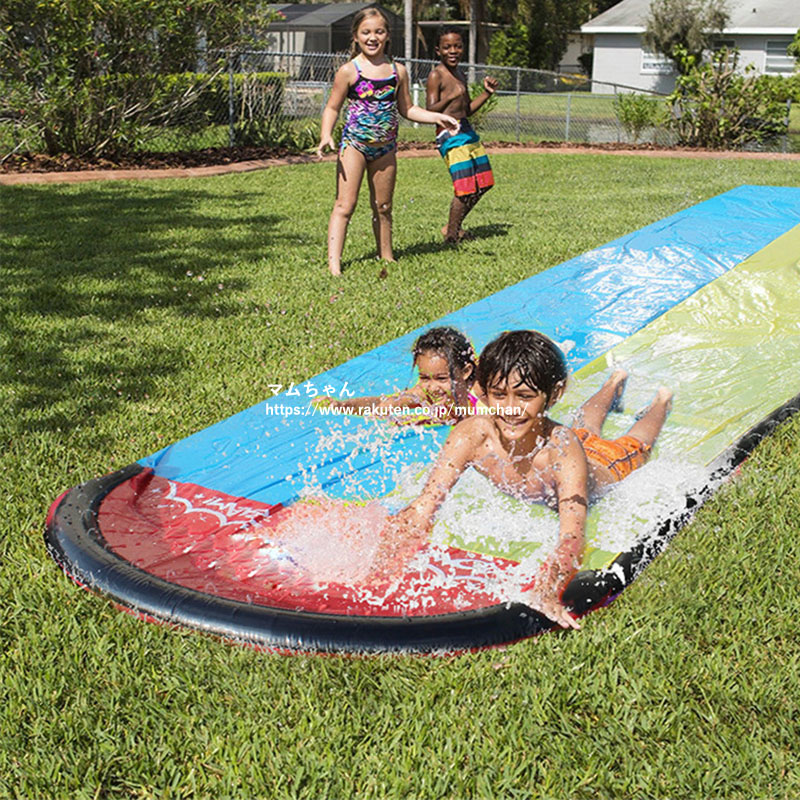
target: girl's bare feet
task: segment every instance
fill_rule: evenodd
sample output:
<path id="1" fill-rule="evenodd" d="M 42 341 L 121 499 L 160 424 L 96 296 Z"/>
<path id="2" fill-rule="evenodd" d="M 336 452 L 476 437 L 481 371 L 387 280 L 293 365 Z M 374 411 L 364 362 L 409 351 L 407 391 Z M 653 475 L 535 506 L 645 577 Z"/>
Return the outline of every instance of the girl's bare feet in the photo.
<path id="1" fill-rule="evenodd" d="M 329 264 L 329 270 L 332 276 L 341 276 L 341 267 L 337 264 L 338 265 L 333 264 Z"/>

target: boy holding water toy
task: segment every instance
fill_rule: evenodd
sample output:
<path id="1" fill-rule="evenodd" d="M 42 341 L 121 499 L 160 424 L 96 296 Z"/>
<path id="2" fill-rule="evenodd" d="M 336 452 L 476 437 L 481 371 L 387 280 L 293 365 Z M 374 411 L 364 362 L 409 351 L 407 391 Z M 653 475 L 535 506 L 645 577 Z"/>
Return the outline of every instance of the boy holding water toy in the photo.
<path id="1" fill-rule="evenodd" d="M 448 224 L 441 231 L 448 243 L 456 243 L 468 235 L 461 228 L 464 219 L 481 197 L 495 183 L 488 158 L 477 134 L 466 118 L 475 113 L 497 90 L 497 80 L 487 76 L 483 80 L 484 91 L 471 101 L 465 76 L 459 66 L 464 47 L 461 33 L 455 28 L 442 27 L 438 33 L 436 51 L 441 61 L 429 75 L 426 86 L 426 106 L 428 110 L 447 114 L 460 120 L 460 129 L 454 132 L 440 125 L 437 126 L 436 144 L 453 180 L 455 195 L 451 203 Z"/>
<path id="2" fill-rule="evenodd" d="M 627 376 L 623 370 L 616 371 L 578 413 L 578 427 L 571 429 L 548 418 L 547 411 L 563 394 L 567 378 L 566 362 L 559 348 L 545 336 L 535 331 L 510 331 L 493 340 L 479 356 L 477 378 L 491 413 L 470 417 L 457 424 L 446 441 L 420 496 L 386 523 L 372 576 L 379 579 L 393 575 L 429 536 L 434 515 L 461 474 L 471 466 L 490 479 L 503 492 L 551 507 L 559 516 L 558 545 L 543 566 L 528 600 L 529 605 L 564 627 L 580 628 L 561 602 L 561 594 L 581 564 L 588 503 L 646 462 L 671 406 L 672 391 L 663 388 L 625 436 L 611 442 L 601 438 L 601 428 L 609 411 L 619 402 Z"/>

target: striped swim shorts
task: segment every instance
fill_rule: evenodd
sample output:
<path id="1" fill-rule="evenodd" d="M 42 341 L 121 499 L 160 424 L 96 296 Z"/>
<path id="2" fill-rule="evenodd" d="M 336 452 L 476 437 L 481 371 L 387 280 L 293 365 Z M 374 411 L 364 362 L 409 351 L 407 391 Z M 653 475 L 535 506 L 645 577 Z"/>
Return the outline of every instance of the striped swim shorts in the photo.
<path id="1" fill-rule="evenodd" d="M 635 470 L 644 465 L 649 458 L 652 448 L 633 436 L 625 435 L 615 440 L 606 440 L 584 428 L 573 428 L 575 433 L 581 441 L 588 461 L 608 468 L 618 482 Z"/>

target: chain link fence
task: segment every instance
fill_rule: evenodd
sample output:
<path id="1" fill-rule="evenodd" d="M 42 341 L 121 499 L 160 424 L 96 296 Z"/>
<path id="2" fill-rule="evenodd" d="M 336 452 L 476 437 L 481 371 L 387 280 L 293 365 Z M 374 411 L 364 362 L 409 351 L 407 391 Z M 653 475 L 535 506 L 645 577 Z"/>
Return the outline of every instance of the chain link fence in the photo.
<path id="1" fill-rule="evenodd" d="M 558 73 L 532 69 L 478 64 L 463 64 L 470 85 L 480 85 L 487 75 L 498 81 L 498 88 L 493 99 L 472 118 L 485 141 L 514 142 L 637 143 L 651 143 L 662 146 L 675 145 L 676 138 L 665 122 L 668 112 L 664 96 L 621 84 L 599 82 L 582 75 Z M 286 76 L 280 106 L 272 111 L 283 117 L 284 125 L 308 132 L 317 130 L 337 69 L 348 60 L 347 54 L 244 51 L 231 55 L 228 61 L 231 88 L 234 74 L 276 73 Z M 409 71 L 412 102 L 425 107 L 425 82 L 438 60 L 398 59 Z M 247 108 L 246 94 L 232 96 L 228 144 L 236 144 L 237 126 L 247 125 L 247 112 L 237 115 L 236 107 Z M 407 141 L 429 141 L 434 137 L 427 127 L 401 120 L 400 138 Z M 784 135 L 757 149 L 800 150 L 800 136 Z M 634 104 L 629 100 L 634 95 L 640 99 Z"/>
<path id="2" fill-rule="evenodd" d="M 633 92 L 632 87 L 594 82 L 585 77 L 530 69 L 465 63 L 464 68 L 470 84 L 480 84 L 487 75 L 498 81 L 498 89 L 493 99 L 476 116 L 476 124 L 486 141 L 566 141 L 595 143 L 645 141 L 669 145 L 673 141 L 663 126 L 645 126 L 634 134 L 621 120 L 616 99 L 619 94 Z M 318 120 L 326 103 L 336 70 L 348 59 L 344 54 L 259 52 L 249 51 L 233 55 L 229 68 L 234 72 L 276 72 L 286 76 L 280 113 L 293 120 Z M 439 61 L 411 59 L 406 65 L 409 72 L 413 103 L 424 107 L 426 78 Z M 423 126 L 408 123 L 401 126 L 401 138 L 408 140 L 431 140 L 433 134 Z M 231 129 L 233 138 L 239 120 L 232 120 Z M 661 103 L 658 95 L 652 95 L 654 103 Z"/>
<path id="3" fill-rule="evenodd" d="M 320 118 L 328 98 L 336 71 L 348 58 L 347 54 L 283 52 L 246 50 L 208 55 L 195 74 L 164 77 L 181 79 L 194 99 L 142 137 L 137 149 L 163 152 L 234 146 L 285 146 L 292 149 L 312 149 L 318 141 Z M 486 142 L 651 143 L 670 146 L 675 141 L 665 122 L 666 108 L 663 96 L 647 94 L 624 85 L 594 82 L 585 76 L 480 64 L 464 64 L 469 83 L 480 85 L 487 75 L 498 81 L 498 91 L 472 119 Z M 36 151 L 19 120 L 0 120 L 0 155 L 24 147 Z M 407 64 L 413 103 L 425 107 L 425 80 L 438 61 L 411 59 Z M 400 138 L 406 141 L 432 141 L 431 127 L 401 121 Z M 800 136 L 780 136 L 768 149 L 800 149 Z M 637 97 L 633 123 L 630 112 L 633 97 Z"/>

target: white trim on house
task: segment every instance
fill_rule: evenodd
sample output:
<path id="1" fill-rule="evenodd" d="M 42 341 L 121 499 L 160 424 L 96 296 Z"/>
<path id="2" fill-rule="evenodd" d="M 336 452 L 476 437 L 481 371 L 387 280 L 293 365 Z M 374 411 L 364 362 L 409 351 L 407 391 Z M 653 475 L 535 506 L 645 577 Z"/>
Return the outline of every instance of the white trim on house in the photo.
<path id="1" fill-rule="evenodd" d="M 720 35 L 760 35 L 793 36 L 797 32 L 798 28 L 779 28 L 724 28 Z M 584 34 L 615 34 L 619 33 L 626 34 L 641 34 L 645 32 L 646 26 L 605 26 L 601 27 L 595 26 L 590 27 L 582 26 L 580 32 Z"/>
<path id="2" fill-rule="evenodd" d="M 800 20 L 797 28 L 746 28 L 742 27 L 738 28 L 726 28 L 721 32 L 724 34 L 752 35 L 767 35 L 786 36 L 793 37 L 800 26 Z"/>

